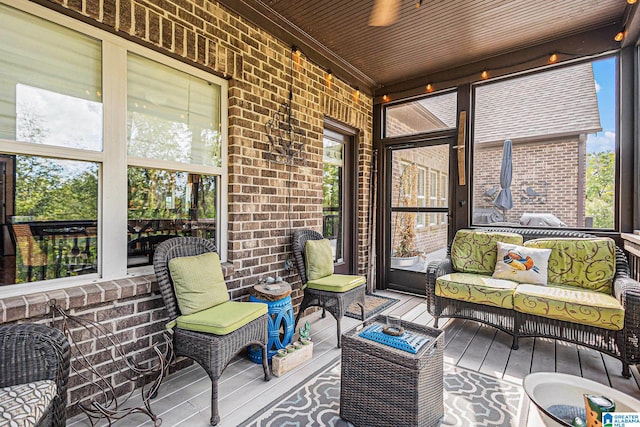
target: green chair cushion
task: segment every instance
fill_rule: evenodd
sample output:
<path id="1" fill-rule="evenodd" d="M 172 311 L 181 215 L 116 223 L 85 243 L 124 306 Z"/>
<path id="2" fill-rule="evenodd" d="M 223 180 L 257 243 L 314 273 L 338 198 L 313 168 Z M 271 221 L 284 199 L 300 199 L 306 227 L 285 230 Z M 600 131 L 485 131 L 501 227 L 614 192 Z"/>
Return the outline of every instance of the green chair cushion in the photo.
<path id="1" fill-rule="evenodd" d="M 224 279 L 218 254 L 214 252 L 209 252 L 197 256 L 179 257 L 171 259 L 168 264 L 171 277 L 173 281 L 178 307 L 183 315 L 188 315 L 228 301 L 229 297 Z"/>
<path id="2" fill-rule="evenodd" d="M 546 239 L 536 239 L 525 242 L 525 247 L 552 249 L 548 262 L 548 283 L 569 285 L 605 293 L 611 296 L 612 282 L 615 274 L 616 248 L 615 242 L 609 238 L 594 238 L 590 239 L 574 238 L 550 238 Z"/>
<path id="3" fill-rule="evenodd" d="M 438 296 L 480 304 L 509 309 L 513 309 L 513 295 L 518 283 L 509 280 L 499 279 L 495 279 L 490 276 L 471 273 L 454 273 L 441 276 L 436 281 L 435 292 Z"/>
<path id="4" fill-rule="evenodd" d="M 268 312 L 268 307 L 266 304 L 257 302 L 248 302 L 228 301 L 223 303 L 189 315 L 184 315 L 180 316 L 176 319 L 178 327 L 183 329 L 200 332 L 209 333 L 217 335 L 226 335 L 238 329 Z"/>
<path id="5" fill-rule="evenodd" d="M 496 265 L 497 255 L 497 241 L 518 245 L 522 245 L 523 241 L 523 237 L 519 234 L 515 233 L 505 233 L 489 232 L 477 230 L 459 230 L 456 234 L 452 243 L 451 250 L 451 257 L 454 270 L 459 272 L 488 274 L 492 274 Z"/>
<path id="6" fill-rule="evenodd" d="M 547 286 L 527 285 L 523 284 L 518 286 L 514 294 L 514 307 L 516 311 L 529 314 L 612 330 L 622 330 L 624 325 L 624 310 L 619 301 L 613 297 L 604 293 L 571 286 L 552 284 Z"/>
<path id="7" fill-rule="evenodd" d="M 366 283 L 366 278 L 363 276 L 349 275 L 334 274 L 314 280 L 307 281 L 307 286 L 311 289 L 333 292 L 345 292 L 362 285 Z"/>
<path id="8" fill-rule="evenodd" d="M 307 280 L 314 280 L 331 275 L 334 271 L 334 263 L 332 249 L 329 240 L 325 239 L 319 240 L 307 240 L 306 242 L 304 251 L 307 276 Z"/>

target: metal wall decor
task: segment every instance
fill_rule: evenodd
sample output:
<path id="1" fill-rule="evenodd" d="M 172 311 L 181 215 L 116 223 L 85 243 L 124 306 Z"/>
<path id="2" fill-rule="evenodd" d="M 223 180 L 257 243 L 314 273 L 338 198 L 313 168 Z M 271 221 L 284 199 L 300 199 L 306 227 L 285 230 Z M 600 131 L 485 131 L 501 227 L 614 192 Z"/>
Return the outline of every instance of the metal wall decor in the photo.
<path id="1" fill-rule="evenodd" d="M 306 132 L 300 128 L 298 119 L 293 114 L 292 109 L 293 87 L 293 56 L 297 50 L 295 46 L 291 48 L 290 57 L 290 82 L 288 102 L 282 103 L 278 109 L 265 124 L 265 130 L 269 143 L 267 154 L 267 159 L 272 162 L 280 164 L 292 165 L 298 161 L 304 164 L 305 158 L 305 153 L 304 149 L 306 141 Z"/>
<path id="2" fill-rule="evenodd" d="M 172 340 L 168 333 L 164 332 L 165 348 L 163 352 L 157 345 L 152 346 L 157 356 L 157 363 L 146 368 L 135 361 L 131 355 L 127 354 L 122 344 L 115 334 L 99 323 L 80 316 L 74 316 L 69 314 L 52 299 L 49 304 L 53 318 L 59 315 L 62 319 L 62 330 L 70 342 L 74 359 L 71 365 L 72 371 L 85 381 L 94 385 L 100 393 L 90 401 L 85 403 L 75 402 L 88 418 L 92 427 L 102 419 L 106 419 L 109 426 L 128 415 L 134 413 L 142 413 L 148 416 L 154 425 L 159 426 L 163 420 L 154 414 L 150 406 L 150 400 L 154 398 L 162 381 L 168 370 L 168 362 L 172 359 L 173 353 Z M 76 328 L 84 329 L 95 342 L 96 349 L 109 356 L 109 363 L 113 372 L 117 371 L 125 378 L 135 384 L 130 393 L 118 398 L 115 388 L 110 376 L 104 372 L 105 362 L 100 362 L 100 366 L 94 366 L 91 362 L 93 355 L 85 354 L 84 348 L 72 339 L 71 330 Z M 135 407 L 127 404 L 141 382 L 143 384 L 140 392 L 143 406 Z"/>

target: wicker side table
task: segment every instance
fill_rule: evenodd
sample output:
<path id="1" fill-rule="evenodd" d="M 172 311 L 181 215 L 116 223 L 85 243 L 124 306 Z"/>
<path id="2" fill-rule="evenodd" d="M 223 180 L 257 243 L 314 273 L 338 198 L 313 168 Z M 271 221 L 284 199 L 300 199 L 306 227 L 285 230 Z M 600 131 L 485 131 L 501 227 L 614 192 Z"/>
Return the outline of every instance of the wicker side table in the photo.
<path id="1" fill-rule="evenodd" d="M 352 329 L 342 336 L 342 367 L 340 416 L 356 425 L 373 427 L 399 425 L 429 427 L 436 426 L 444 414 L 443 393 L 443 364 L 444 332 L 438 329 L 402 321 L 402 326 L 408 331 L 430 337 L 430 341 L 422 346 L 416 355 L 360 337 L 360 330 Z M 372 322 L 368 322 L 365 327 L 374 322 L 385 324 L 385 316 L 377 316 Z"/>

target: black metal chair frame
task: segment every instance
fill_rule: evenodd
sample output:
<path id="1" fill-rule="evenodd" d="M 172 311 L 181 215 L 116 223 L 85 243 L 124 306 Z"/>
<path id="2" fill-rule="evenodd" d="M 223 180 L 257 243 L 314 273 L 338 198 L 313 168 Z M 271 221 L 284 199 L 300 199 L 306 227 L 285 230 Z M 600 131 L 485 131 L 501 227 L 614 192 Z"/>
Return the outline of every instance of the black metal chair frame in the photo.
<path id="1" fill-rule="evenodd" d="M 263 356 L 264 381 L 269 381 L 271 377 L 268 361 L 266 344 L 268 340 L 268 318 L 266 314 L 259 318 L 226 335 L 217 335 L 186 330 L 178 327 L 173 328 L 173 348 L 176 356 L 184 356 L 195 361 L 203 367 L 211 379 L 212 385 L 211 416 L 210 421 L 211 425 L 216 425 L 220 420 L 218 408 L 218 381 L 222 373 L 232 358 L 249 345 L 257 345 L 261 347 Z M 208 252 L 216 252 L 215 242 L 197 237 L 176 237 L 163 242 L 156 248 L 153 263 L 157 279 L 168 314 L 170 322 L 176 319 L 181 315 L 178 305 L 168 267 L 169 261 L 174 258 L 199 255 Z"/>
<path id="2" fill-rule="evenodd" d="M 43 380 L 50 380 L 56 383 L 56 394 L 43 418 L 38 424 L 42 426 L 66 426 L 67 387 L 70 367 L 70 345 L 64 334 L 60 330 L 44 325 L 27 323 L 27 324 L 0 325 L 0 388 Z"/>
<path id="3" fill-rule="evenodd" d="M 333 315 L 337 323 L 337 347 L 341 348 L 341 320 L 350 305 L 355 302 L 360 306 L 361 312 L 361 320 L 365 320 L 364 314 L 365 296 L 365 283 L 355 288 L 345 292 L 334 292 L 318 290 L 307 287 L 304 290 L 304 296 L 296 318 L 296 325 L 306 309 L 310 307 L 322 307 L 323 311 L 322 316 L 324 319 L 326 310 Z M 315 231 L 307 229 L 295 230 L 292 236 L 292 249 L 295 261 L 302 284 L 305 285 L 308 281 L 304 256 L 305 246 L 307 240 L 319 240 L 324 239 L 322 235 Z"/>

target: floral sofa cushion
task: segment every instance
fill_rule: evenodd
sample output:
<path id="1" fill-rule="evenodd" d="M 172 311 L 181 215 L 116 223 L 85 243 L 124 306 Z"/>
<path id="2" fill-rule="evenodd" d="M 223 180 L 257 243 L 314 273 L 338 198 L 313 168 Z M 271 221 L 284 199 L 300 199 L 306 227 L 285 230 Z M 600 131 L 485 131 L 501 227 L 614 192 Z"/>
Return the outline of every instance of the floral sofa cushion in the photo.
<path id="1" fill-rule="evenodd" d="M 56 394 L 56 383 L 47 379 L 35 382 L 0 388 L 0 426 L 21 426 L 36 425 L 45 414 L 51 402 Z"/>
<path id="2" fill-rule="evenodd" d="M 453 265 L 455 271 L 469 273 L 492 274 L 496 265 L 497 257 L 497 241 L 518 245 L 522 245 L 523 241 L 523 237 L 519 234 L 515 233 L 498 233 L 475 230 L 459 230 L 456 234 L 452 243 L 451 250 L 451 257 Z"/>
<path id="3" fill-rule="evenodd" d="M 556 285 L 542 286 L 521 284 L 516 289 L 513 295 L 514 310 L 524 313 L 586 325 L 613 330 L 622 330 L 624 325 L 624 310 L 620 303 L 613 297 L 600 292 L 564 285 Z"/>
<path id="4" fill-rule="evenodd" d="M 550 238 L 548 239 L 536 239 L 525 242 L 524 246 L 535 248 L 552 249 L 548 262 L 548 283 L 555 284 L 569 285 L 600 292 L 610 295 L 613 278 L 615 273 L 616 251 L 615 242 L 609 238 L 578 239 L 566 238 Z"/>
<path id="5" fill-rule="evenodd" d="M 508 309 L 513 309 L 513 295 L 518 283 L 509 280 L 495 279 L 489 276 L 472 273 L 453 273 L 439 277 L 436 281 L 435 292 L 438 296 L 480 304 Z"/>

